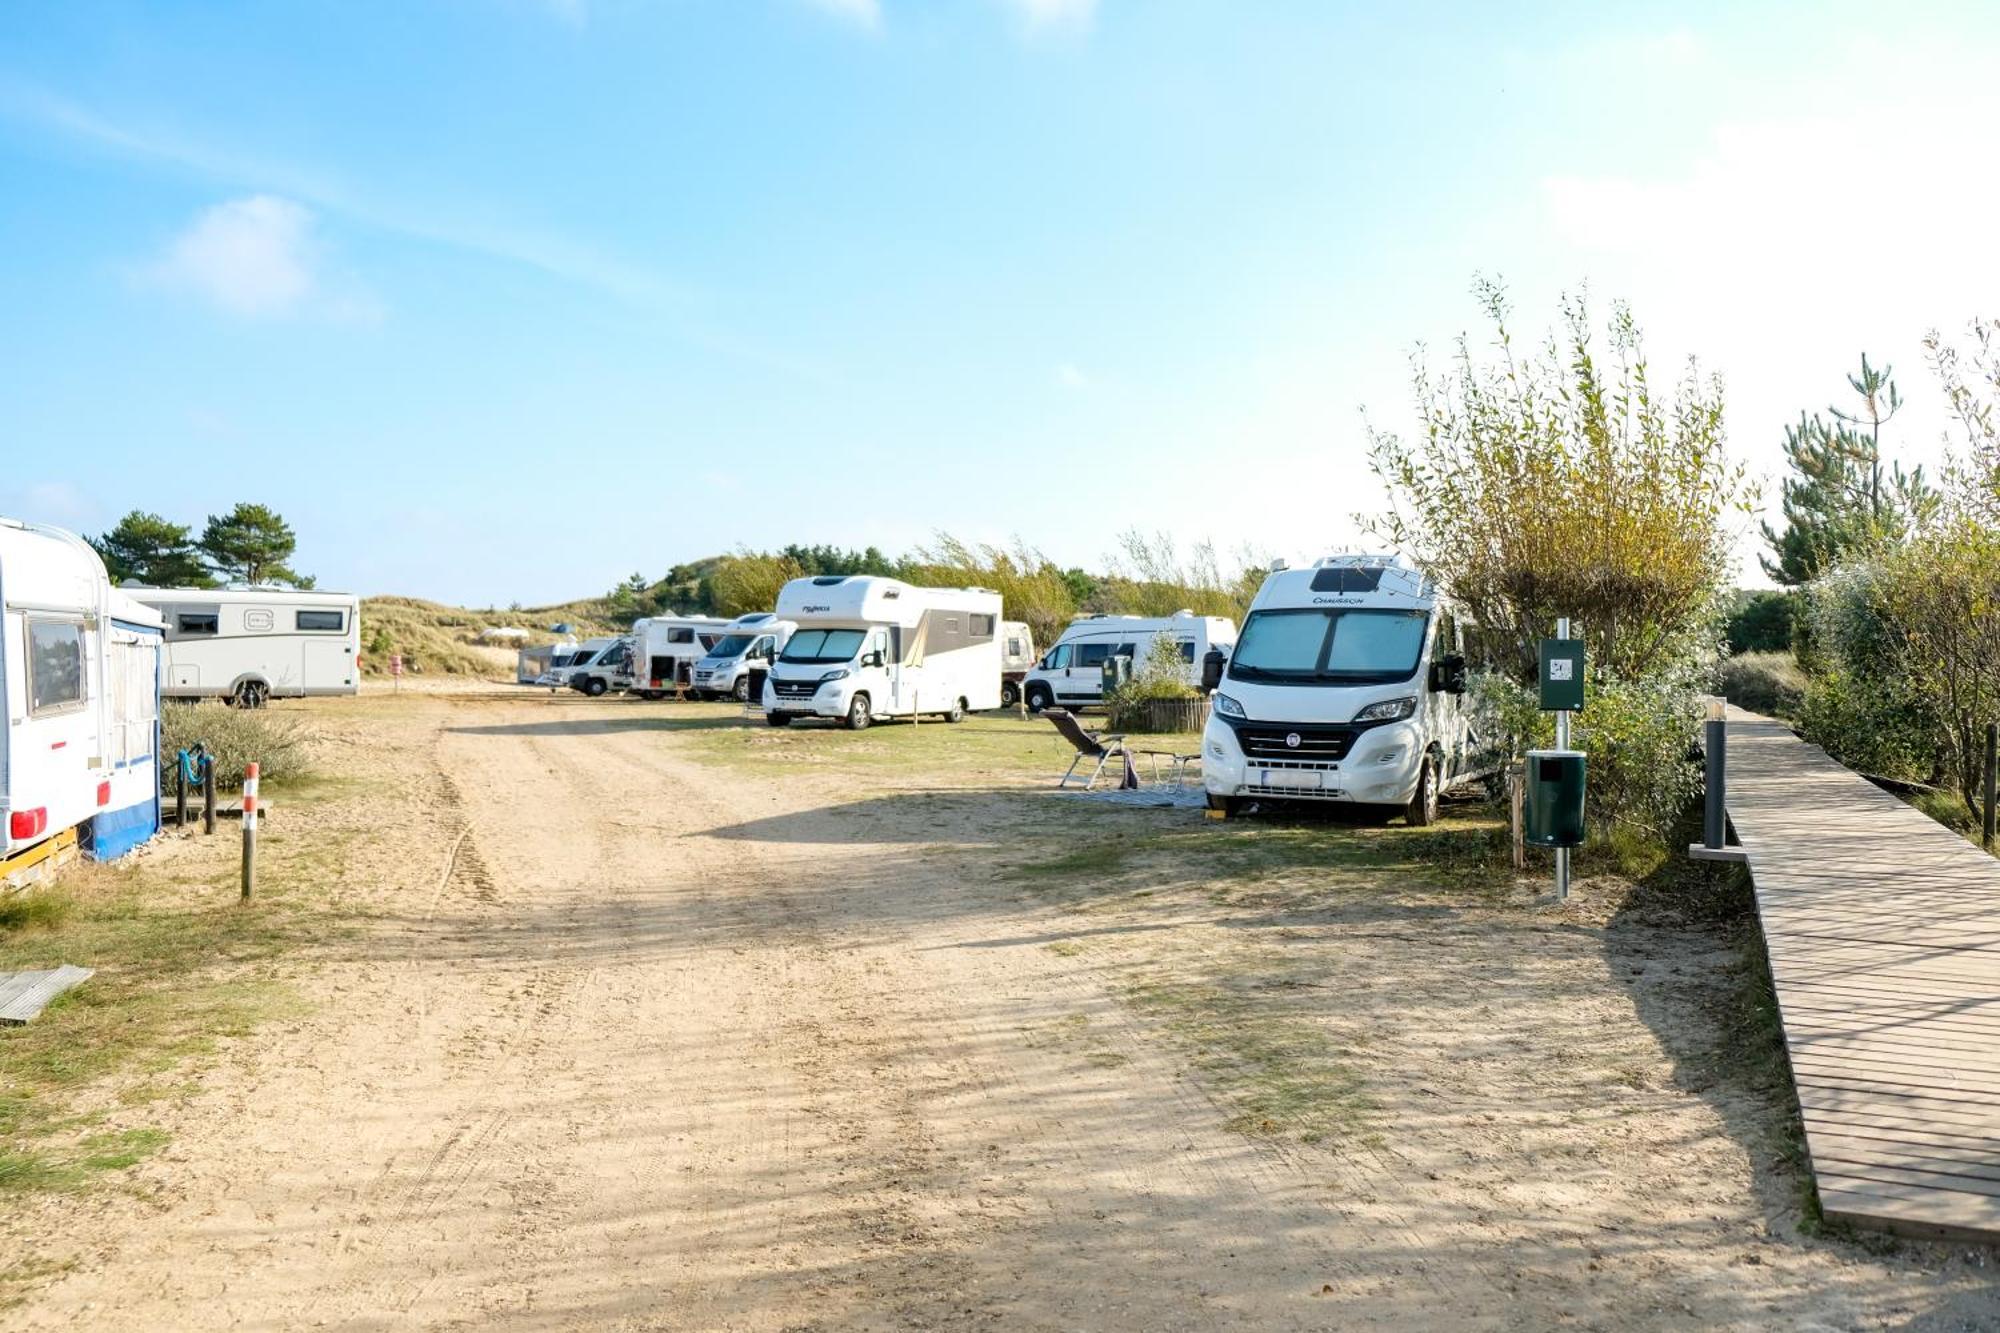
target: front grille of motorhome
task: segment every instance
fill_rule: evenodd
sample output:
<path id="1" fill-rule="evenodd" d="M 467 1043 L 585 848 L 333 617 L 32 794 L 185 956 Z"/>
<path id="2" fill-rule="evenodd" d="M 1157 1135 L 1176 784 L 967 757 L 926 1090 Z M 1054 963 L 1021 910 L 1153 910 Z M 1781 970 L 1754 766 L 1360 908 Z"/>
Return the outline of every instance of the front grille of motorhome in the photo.
<path id="1" fill-rule="evenodd" d="M 1252 759 L 1337 762 L 1346 756 L 1354 741 L 1354 729 L 1344 726 L 1321 726 L 1294 725 L 1239 727 L 1236 735 L 1245 755 Z"/>
<path id="2" fill-rule="evenodd" d="M 816 694 L 820 686 L 820 682 L 810 681 L 780 681 L 772 681 L 774 692 L 778 697 L 796 699 L 807 699 Z"/>

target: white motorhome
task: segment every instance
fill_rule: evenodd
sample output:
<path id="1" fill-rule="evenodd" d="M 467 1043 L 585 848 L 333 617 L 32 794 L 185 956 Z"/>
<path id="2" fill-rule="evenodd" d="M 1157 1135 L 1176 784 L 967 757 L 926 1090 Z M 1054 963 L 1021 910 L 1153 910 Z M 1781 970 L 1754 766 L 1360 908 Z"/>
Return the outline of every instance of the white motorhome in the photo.
<path id="1" fill-rule="evenodd" d="M 1200 663 L 1212 647 L 1228 652 L 1237 640 L 1237 627 L 1229 618 L 1196 616 L 1189 610 L 1167 617 L 1143 617 L 1124 615 L 1093 615 L 1074 620 L 1034 667 L 1026 672 L 1022 687 L 1029 710 L 1038 712 L 1055 705 L 1072 709 L 1102 704 L 1103 665 L 1110 657 L 1125 656 L 1136 666 L 1143 663 L 1153 641 L 1164 634 L 1178 645 L 1190 686 L 1199 684 Z"/>
<path id="2" fill-rule="evenodd" d="M 749 702 L 751 674 L 759 668 L 766 671 L 790 639 L 797 627 L 793 621 L 781 619 L 773 612 L 747 613 L 726 624 L 725 633 L 693 667 L 692 685 L 697 695 L 704 698 L 732 697 L 740 702 Z"/>
<path id="3" fill-rule="evenodd" d="M 680 687 L 691 687 L 694 665 L 725 633 L 730 622 L 722 617 L 698 615 L 649 617 L 636 620 L 630 637 L 632 645 L 628 660 L 606 680 L 608 688 L 633 690 L 649 699 L 658 699 Z"/>
<path id="4" fill-rule="evenodd" d="M 577 645 L 572 639 L 520 649 L 517 658 L 517 684 L 536 684 L 544 674 L 558 667 L 567 667 Z"/>
<path id="5" fill-rule="evenodd" d="M 1323 558 L 1307 569 L 1273 568 L 1258 593 L 1216 690 L 1203 741 L 1204 780 L 1211 807 L 1232 811 L 1247 799 L 1273 798 L 1360 803 L 1402 813 L 1414 826 L 1434 822 L 1442 793 L 1497 772 L 1499 756 L 1488 752 L 1465 702 L 1466 666 L 1459 620 L 1432 581 L 1394 556 L 1345 555 Z"/>
<path id="6" fill-rule="evenodd" d="M 631 634 L 614 638 L 605 646 L 588 655 L 576 656 L 566 674 L 565 683 L 572 689 L 594 698 L 609 692 L 629 690 L 634 685 L 633 664 L 636 642 Z"/>
<path id="7" fill-rule="evenodd" d="M 165 620 L 166 662 L 163 694 L 171 699 L 222 698 L 242 707 L 260 707 L 269 699 L 359 693 L 359 602 L 355 595 L 265 586 L 200 589 L 155 588 L 128 585 L 124 590 L 136 600 L 157 610 Z"/>
<path id="8" fill-rule="evenodd" d="M 121 854 L 149 839 L 159 827 L 159 712 L 162 624 L 159 614 L 112 587 L 99 557 L 81 538 L 61 529 L 0 518 L 0 693 L 6 703 L 0 744 L 0 887 L 19 887 L 42 877 L 77 848 L 101 860 Z"/>
<path id="9" fill-rule="evenodd" d="M 616 636 L 599 636 L 586 639 L 581 644 L 571 644 L 566 653 L 555 654 L 548 669 L 534 681 L 536 685 L 557 689 L 567 684 L 572 671 L 589 663 L 598 655 L 618 642 Z"/>
<path id="10" fill-rule="evenodd" d="M 956 722 L 967 712 L 999 707 L 1001 595 L 987 590 L 917 587 L 892 578 L 856 575 L 793 579 L 782 587 L 774 614 L 798 626 L 767 677 L 762 701 L 770 724 L 781 727 L 802 716 L 842 720 L 851 729 L 863 729 L 875 718 L 935 714 Z"/>

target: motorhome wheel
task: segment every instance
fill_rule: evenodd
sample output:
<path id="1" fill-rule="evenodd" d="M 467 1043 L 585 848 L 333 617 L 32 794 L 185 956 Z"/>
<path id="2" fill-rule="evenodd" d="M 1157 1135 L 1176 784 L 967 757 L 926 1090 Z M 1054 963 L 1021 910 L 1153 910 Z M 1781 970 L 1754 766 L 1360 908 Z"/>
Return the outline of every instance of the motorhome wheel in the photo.
<path id="1" fill-rule="evenodd" d="M 1047 686 L 1037 683 L 1029 687 L 1027 693 L 1027 707 L 1031 713 L 1039 713 L 1052 706 L 1053 701 L 1051 693 Z"/>
<path id="2" fill-rule="evenodd" d="M 1240 798 L 1212 793 L 1207 793 L 1206 798 L 1208 809 L 1224 813 L 1225 817 L 1232 816 L 1238 813 L 1242 803 Z"/>
<path id="3" fill-rule="evenodd" d="M 607 683 L 603 678 L 593 676 L 586 679 L 583 688 L 583 693 L 588 697 L 596 698 L 606 693 Z"/>
<path id="4" fill-rule="evenodd" d="M 942 716 L 947 723 L 958 723 L 963 721 L 967 710 L 967 701 L 963 698 L 959 698 L 955 703 L 953 707 Z"/>
<path id="5" fill-rule="evenodd" d="M 779 712 L 768 712 L 766 716 L 768 725 L 775 727 L 788 727 L 793 720 L 790 714 Z"/>
<path id="6" fill-rule="evenodd" d="M 248 709 L 256 709 L 264 706 L 268 693 L 267 688 L 261 681 L 245 680 L 238 685 L 233 700 L 236 707 Z"/>
<path id="7" fill-rule="evenodd" d="M 1001 691 L 1001 702 L 1003 707 L 1014 707 L 1019 701 L 1020 693 L 1018 685 L 1012 681 L 1003 681 Z"/>
<path id="8" fill-rule="evenodd" d="M 1424 827 L 1436 823 L 1439 813 L 1439 797 L 1436 762 L 1434 757 L 1427 756 L 1424 760 L 1420 772 L 1417 787 L 1405 812 L 1406 823 L 1413 827 Z"/>
<path id="9" fill-rule="evenodd" d="M 847 729 L 857 731 L 865 729 L 870 725 L 871 719 L 869 696 L 863 692 L 854 695 L 846 719 Z"/>
<path id="10" fill-rule="evenodd" d="M 732 691 L 733 698 L 739 703 L 747 703 L 749 699 L 749 682 L 747 674 L 738 676 Z"/>

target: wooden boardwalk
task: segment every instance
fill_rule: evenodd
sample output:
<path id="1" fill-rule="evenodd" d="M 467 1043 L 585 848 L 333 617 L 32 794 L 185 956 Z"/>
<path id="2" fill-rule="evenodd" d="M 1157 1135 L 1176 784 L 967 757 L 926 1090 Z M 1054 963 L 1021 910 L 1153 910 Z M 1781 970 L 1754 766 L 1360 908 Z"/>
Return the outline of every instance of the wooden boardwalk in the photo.
<path id="1" fill-rule="evenodd" d="M 1773 720 L 1730 710 L 1726 804 L 1751 870 L 1814 1173 L 1825 1214 L 1857 1225 L 1920 1235 L 2000 1240 L 2000 861 L 1841 766 Z"/>

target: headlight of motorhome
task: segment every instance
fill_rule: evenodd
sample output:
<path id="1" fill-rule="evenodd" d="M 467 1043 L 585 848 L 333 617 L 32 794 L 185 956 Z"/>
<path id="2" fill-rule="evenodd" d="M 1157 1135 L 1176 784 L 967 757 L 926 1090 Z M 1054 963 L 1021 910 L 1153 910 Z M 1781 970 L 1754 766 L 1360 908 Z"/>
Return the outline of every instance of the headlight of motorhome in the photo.
<path id="1" fill-rule="evenodd" d="M 1401 720 L 1413 715 L 1418 701 L 1413 695 L 1378 701 L 1363 708 L 1353 719 L 1357 723 Z"/>
<path id="2" fill-rule="evenodd" d="M 1216 712 L 1226 717 L 1245 718 L 1246 715 L 1241 705 L 1231 697 L 1217 692 L 1213 697 L 1213 707 Z"/>
<path id="3" fill-rule="evenodd" d="M 824 673 L 820 679 L 822 683 L 843 679 L 850 675 L 850 671 L 846 668 L 838 668 Z"/>

